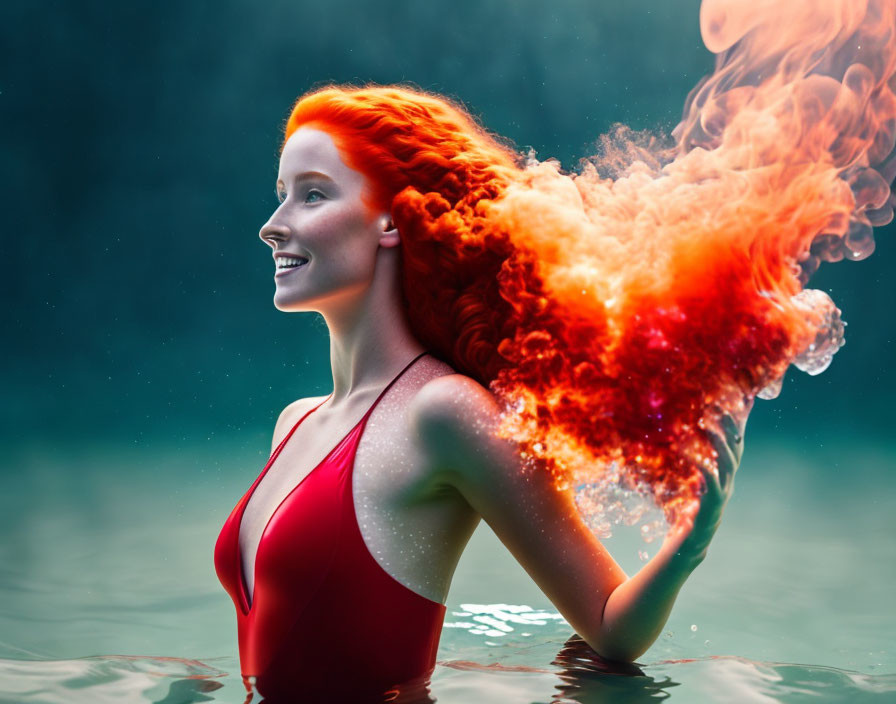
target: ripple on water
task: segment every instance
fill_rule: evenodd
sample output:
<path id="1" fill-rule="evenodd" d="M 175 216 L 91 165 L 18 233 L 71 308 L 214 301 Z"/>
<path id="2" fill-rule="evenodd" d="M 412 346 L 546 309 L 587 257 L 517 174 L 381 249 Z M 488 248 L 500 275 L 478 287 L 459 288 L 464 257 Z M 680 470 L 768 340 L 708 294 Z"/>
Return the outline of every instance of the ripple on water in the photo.
<path id="1" fill-rule="evenodd" d="M 667 660 L 641 665 L 621 665 L 603 661 L 577 636 L 571 636 L 558 650 L 550 665 L 536 666 L 513 663 L 514 658 L 470 660 L 462 659 L 440 660 L 428 686 L 419 688 L 421 703 L 464 704 L 474 701 L 480 704 L 531 704 L 535 702 L 594 704 L 638 704 L 673 699 L 690 704 L 718 702 L 770 704 L 808 701 L 851 704 L 879 703 L 896 701 L 896 674 L 870 675 L 831 667 L 754 661 L 734 656 L 714 656 L 696 659 Z M 67 660 L 0 660 L 0 702 L 23 704 L 93 704 L 103 702 L 178 704 L 213 701 L 243 702 L 246 696 L 235 660 L 217 658 L 229 673 L 201 661 L 169 657 L 99 656 Z M 358 655 L 346 649 L 346 674 L 350 676 L 352 658 Z"/>
<path id="2" fill-rule="evenodd" d="M 870 675 L 832 667 L 755 661 L 733 656 L 713 656 L 695 659 L 668 660 L 641 665 L 622 665 L 601 660 L 578 636 L 573 636 L 563 646 L 551 664 L 554 668 L 515 666 L 506 662 L 483 664 L 463 660 L 442 662 L 434 674 L 432 691 L 440 702 L 455 702 L 472 701 L 508 704 L 528 704 L 537 702 L 591 704 L 643 704 L 671 699 L 688 704 L 718 703 L 783 704 L 802 702 L 823 702 L 827 704 L 870 704 L 896 701 L 896 674 Z M 447 674 L 452 670 L 460 670 L 458 674 Z"/>
<path id="3" fill-rule="evenodd" d="M 0 701 L 4 704 L 82 704 L 103 702 L 171 704 L 187 704 L 191 702 L 213 701 L 218 698 L 211 694 L 224 686 L 220 680 L 228 674 L 201 661 L 170 657 L 107 655 L 64 660 L 22 660 L 0 659 Z"/>

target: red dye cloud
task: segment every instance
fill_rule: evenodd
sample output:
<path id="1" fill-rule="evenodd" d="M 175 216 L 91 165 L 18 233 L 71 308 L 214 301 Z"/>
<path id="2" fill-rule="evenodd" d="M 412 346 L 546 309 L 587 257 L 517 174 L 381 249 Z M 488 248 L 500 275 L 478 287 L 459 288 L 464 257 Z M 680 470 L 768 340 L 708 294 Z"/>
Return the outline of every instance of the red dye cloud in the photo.
<path id="1" fill-rule="evenodd" d="M 649 486 L 669 516 L 700 491 L 696 463 L 712 463 L 715 455 L 705 433 L 726 412 L 742 417 L 756 395 L 771 396 L 791 363 L 813 374 L 824 369 L 843 340 L 839 312 L 824 293 L 802 289 L 821 262 L 864 258 L 873 251 L 872 227 L 888 223 L 893 216 L 894 140 L 896 136 L 896 3 L 892 0 L 823 0 L 783 3 L 778 0 L 705 0 L 699 17 L 705 45 L 717 55 L 716 69 L 689 94 L 681 121 L 668 145 L 622 128 L 603 140 L 602 155 L 585 160 L 580 174 L 563 174 L 555 162 L 531 162 L 500 196 L 476 205 L 493 226 L 507 236 L 516 251 L 498 274 L 502 295 L 518 313 L 513 334 L 498 349 L 512 363 L 500 371 L 491 388 L 508 403 L 503 433 L 521 442 L 526 454 L 551 467 L 560 483 L 594 481 L 614 462 L 631 486 Z"/>

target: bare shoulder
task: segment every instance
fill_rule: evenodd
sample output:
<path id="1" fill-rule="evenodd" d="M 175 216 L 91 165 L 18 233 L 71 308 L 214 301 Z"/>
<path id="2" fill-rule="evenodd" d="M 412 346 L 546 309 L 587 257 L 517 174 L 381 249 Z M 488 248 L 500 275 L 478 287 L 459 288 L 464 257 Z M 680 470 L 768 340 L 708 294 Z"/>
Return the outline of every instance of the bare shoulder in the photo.
<path id="1" fill-rule="evenodd" d="M 309 397 L 296 400 L 287 405 L 281 412 L 275 425 L 272 444 L 272 453 L 292 426 L 306 413 L 326 399 L 326 395 L 317 397 Z"/>
<path id="2" fill-rule="evenodd" d="M 475 379 L 459 373 L 450 373 L 431 379 L 422 386 L 415 396 L 411 409 L 420 420 L 439 423 L 458 423 L 472 410 L 479 414 L 497 414 L 498 404 L 493 394 Z"/>
<path id="3" fill-rule="evenodd" d="M 411 426 L 428 456 L 430 463 L 443 469 L 459 470 L 476 467 L 485 458 L 508 449 L 507 444 L 496 437 L 495 431 L 500 420 L 500 405 L 494 395 L 474 378 L 461 374 L 456 373 L 440 376 L 429 381 L 417 392 L 408 409 Z"/>

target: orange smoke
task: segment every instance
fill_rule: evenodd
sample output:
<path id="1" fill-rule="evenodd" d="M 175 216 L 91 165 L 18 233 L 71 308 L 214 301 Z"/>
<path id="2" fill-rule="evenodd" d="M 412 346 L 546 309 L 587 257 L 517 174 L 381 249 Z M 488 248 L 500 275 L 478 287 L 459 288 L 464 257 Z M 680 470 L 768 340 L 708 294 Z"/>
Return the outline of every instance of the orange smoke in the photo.
<path id="1" fill-rule="evenodd" d="M 722 413 L 745 416 L 755 396 L 774 397 L 790 363 L 814 375 L 825 369 L 843 340 L 839 312 L 827 294 L 803 288 L 822 261 L 866 258 L 873 249 L 872 229 L 893 218 L 896 126 L 896 0 L 705 0 L 699 17 L 705 43 L 717 56 L 716 69 L 688 95 L 682 120 L 667 141 L 620 127 L 601 141 L 601 154 L 584 160 L 580 174 L 565 174 L 554 161 L 517 163 L 515 153 L 450 100 L 399 86 L 325 87 L 300 98 L 289 117 L 284 139 L 304 124 L 329 129 L 347 162 L 370 178 L 370 206 L 389 209 L 402 238 L 402 281 L 408 320 L 421 343 L 458 369 L 486 384 L 506 403 L 502 434 L 517 441 L 534 466 L 548 466 L 560 485 L 613 483 L 653 493 L 670 518 L 701 491 L 698 465 L 712 467 L 716 456 L 705 431 L 717 429 Z"/>
<path id="2" fill-rule="evenodd" d="M 509 239 L 517 252 L 498 276 L 502 295 L 519 315 L 519 324 L 498 350 L 511 364 L 501 369 L 491 386 L 507 403 L 503 433 L 523 444 L 524 453 L 550 466 L 560 482 L 592 481 L 614 463 L 631 487 L 649 486 L 669 515 L 700 491 L 695 463 L 712 463 L 715 455 L 705 433 L 726 412 L 742 417 L 761 390 L 769 397 L 791 362 L 814 374 L 824 369 L 843 340 L 839 312 L 825 294 L 802 289 L 821 261 L 865 258 L 873 249 L 872 228 L 892 219 L 896 128 L 896 2 L 892 0 L 823 0 L 782 3 L 778 0 L 705 0 L 699 17 L 705 45 L 717 55 L 716 70 L 691 92 L 670 145 L 621 128 L 603 140 L 602 155 L 585 160 L 580 174 L 564 174 L 555 162 L 531 160 L 501 196 L 477 206 Z"/>

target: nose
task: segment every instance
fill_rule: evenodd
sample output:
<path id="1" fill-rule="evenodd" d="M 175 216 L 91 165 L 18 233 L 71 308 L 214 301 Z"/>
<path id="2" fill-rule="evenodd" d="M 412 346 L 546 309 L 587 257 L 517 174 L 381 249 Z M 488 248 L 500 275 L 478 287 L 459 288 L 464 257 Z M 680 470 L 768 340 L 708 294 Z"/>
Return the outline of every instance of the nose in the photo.
<path id="1" fill-rule="evenodd" d="M 259 231 L 259 237 L 273 249 L 277 249 L 278 245 L 287 239 L 289 235 L 288 229 L 283 225 L 279 225 L 269 220 Z"/>

